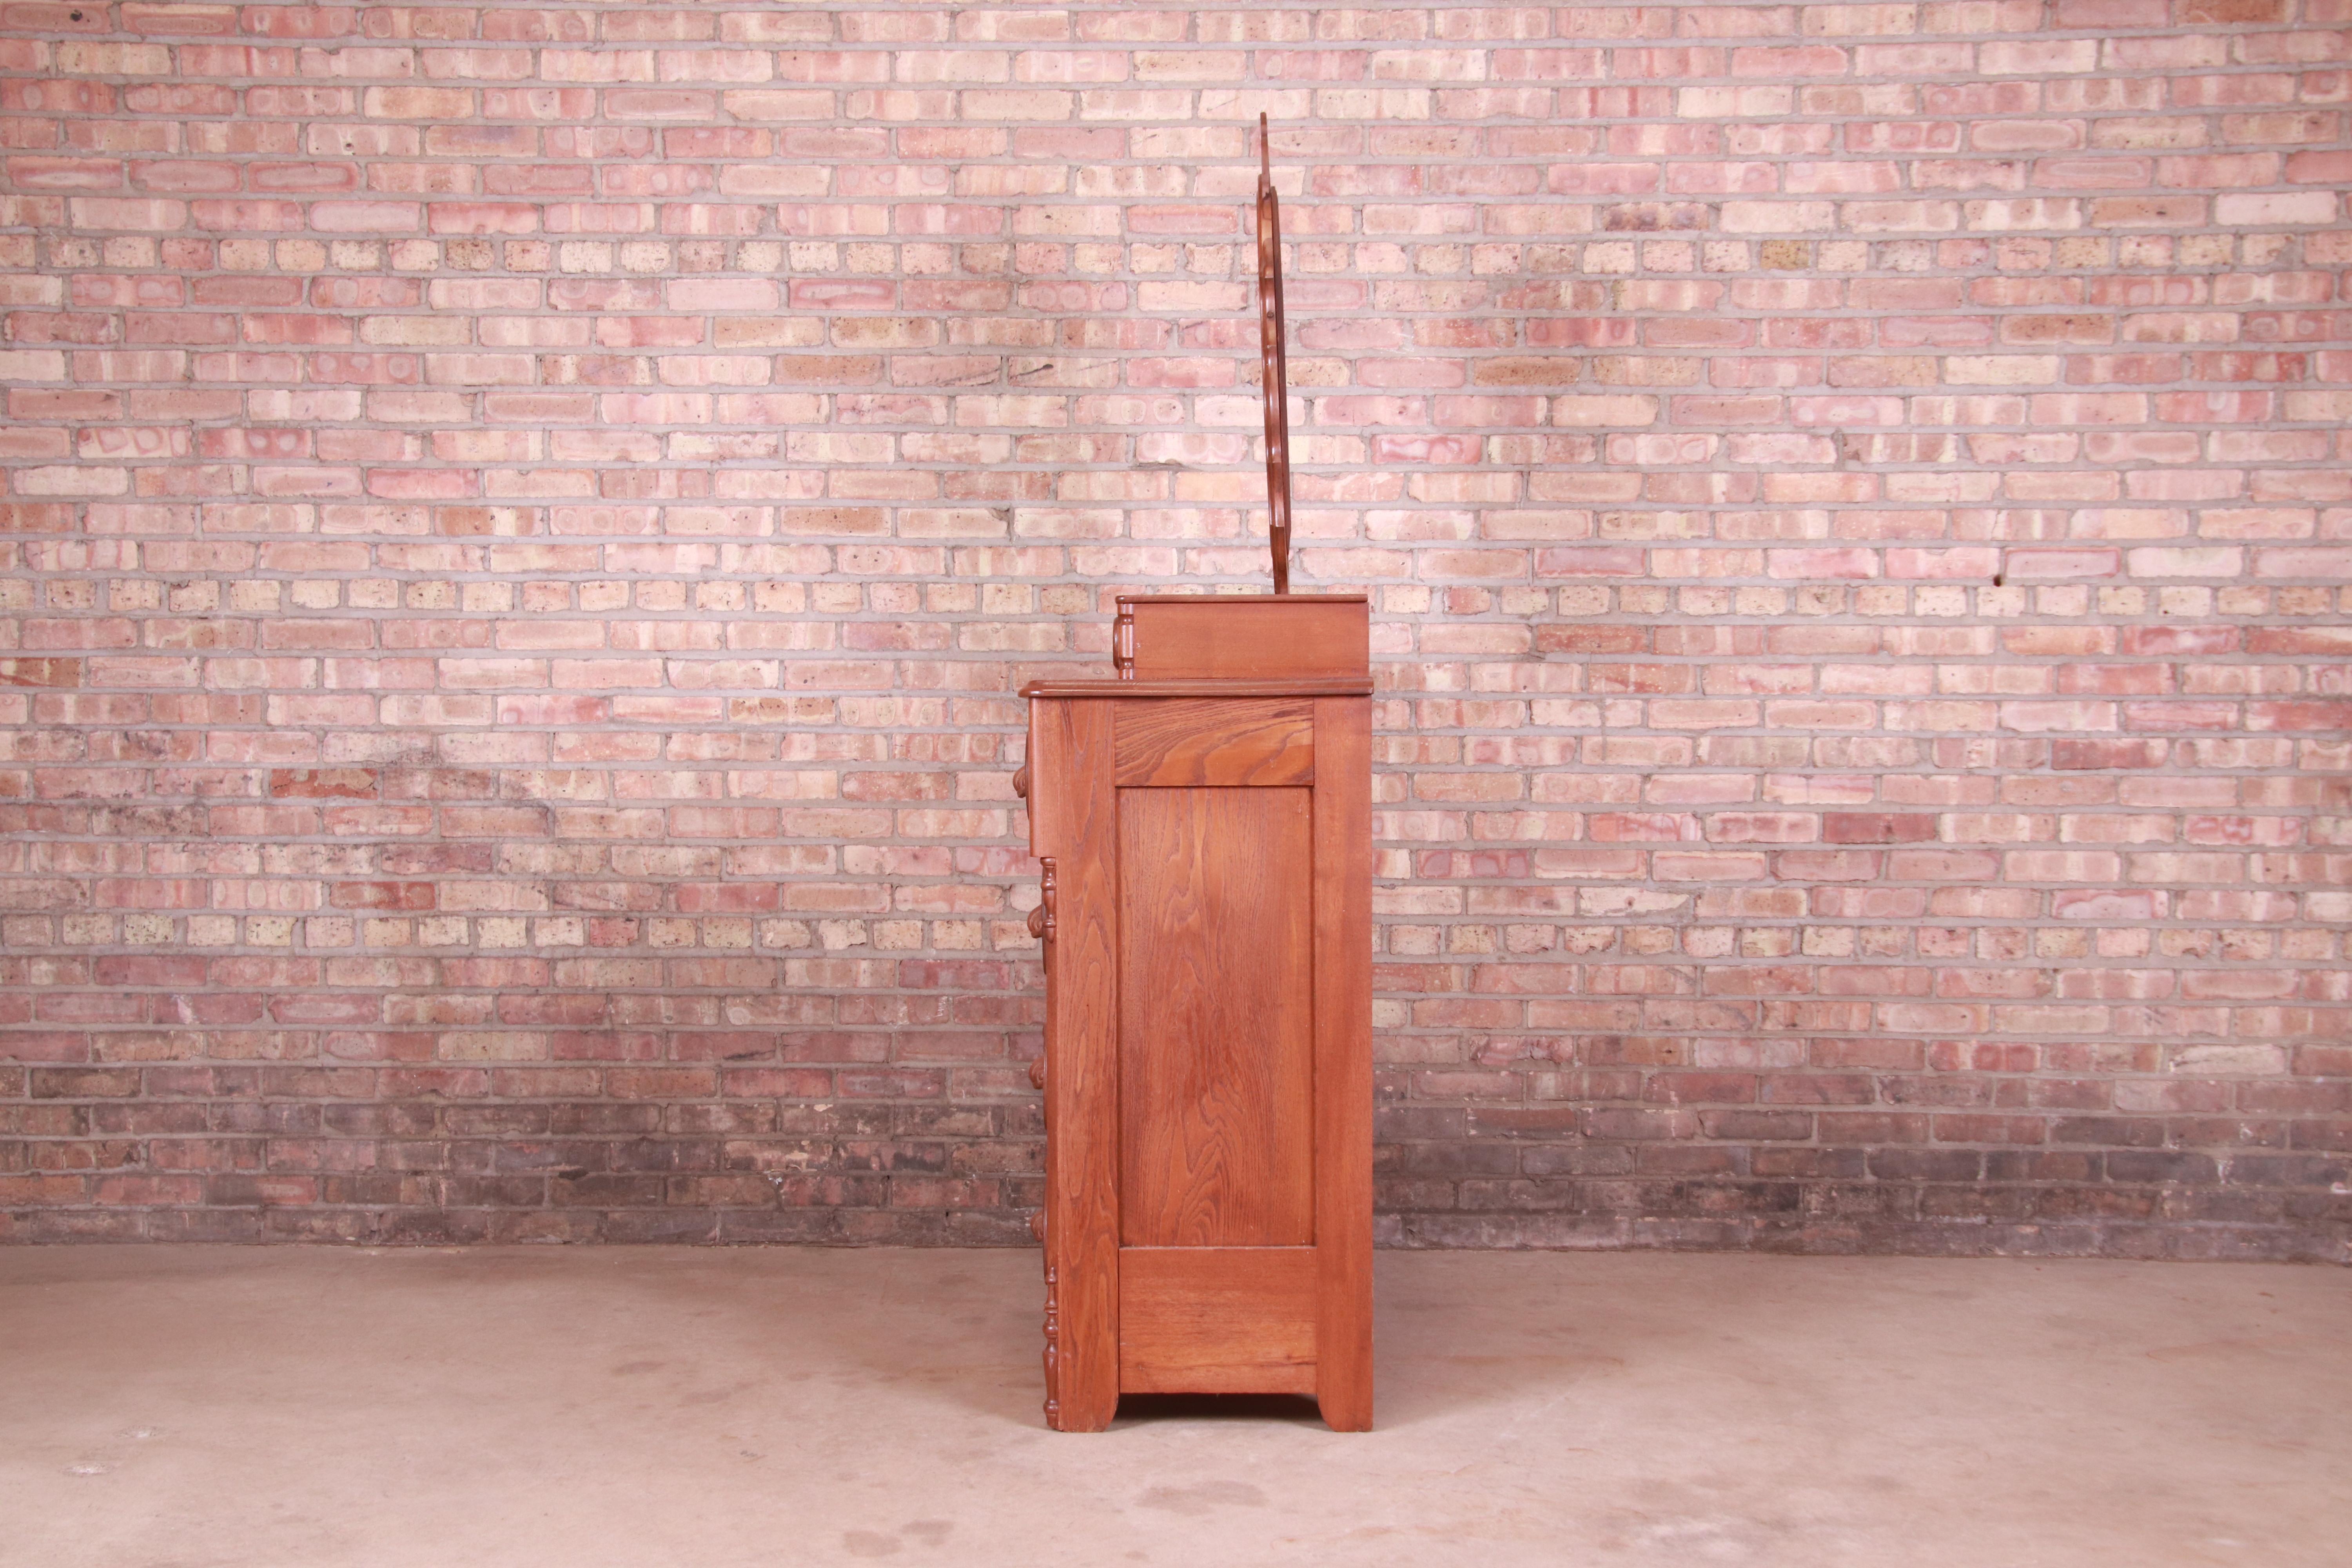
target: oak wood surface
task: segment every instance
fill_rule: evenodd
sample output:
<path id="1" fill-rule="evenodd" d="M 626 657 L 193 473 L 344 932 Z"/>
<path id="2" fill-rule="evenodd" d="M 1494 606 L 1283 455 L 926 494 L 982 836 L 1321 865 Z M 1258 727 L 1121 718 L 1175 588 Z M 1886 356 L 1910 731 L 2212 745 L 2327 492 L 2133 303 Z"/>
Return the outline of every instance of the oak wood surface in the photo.
<path id="1" fill-rule="evenodd" d="M 1317 1395 L 1325 1421 L 1336 1430 L 1369 1430 L 1372 1420 L 1371 1242 L 1372 1066 L 1370 1031 L 1370 704 L 1361 699 L 1318 700 L 1315 719 L 1321 773 L 1313 795 L 1313 960 L 1318 1292 L 1318 1310 Z"/>
<path id="2" fill-rule="evenodd" d="M 1264 605 L 1302 602 L 1318 605 L 1350 603 L 1369 605 L 1370 595 L 1362 594 L 1292 593 L 1217 595 L 1173 591 L 1165 593 L 1129 593 L 1115 595 L 1115 604 L 1123 611 L 1139 605 L 1196 605 L 1205 602 L 1237 603 Z"/>
<path id="3" fill-rule="evenodd" d="M 1119 1201 L 1122 1239 L 1129 1247 L 1305 1245 L 1314 1239 L 1314 1000 L 1311 984 L 1311 792 L 1295 788 L 1148 788 L 1119 790 Z"/>
<path id="4" fill-rule="evenodd" d="M 1369 605 L 1359 596 L 1288 595 L 1278 597 L 1224 596 L 1141 598 L 1123 601 L 1119 609 L 1133 619 L 1131 677 L 1139 681 L 1164 677 L 1302 677 L 1358 675 L 1369 670 Z"/>
<path id="5" fill-rule="evenodd" d="M 1316 1388 L 1318 1273 L 1315 1249 L 1307 1247 L 1128 1247 L 1120 1255 L 1120 1380 L 1123 1390 L 1139 1393 L 1314 1393 Z"/>
<path id="6" fill-rule="evenodd" d="M 1115 705 L 1116 783 L 1123 786 L 1237 786 L 1310 784 L 1314 777 L 1313 700 L 1291 699 L 1164 699 L 1121 701 Z"/>
<path id="7" fill-rule="evenodd" d="M 1032 926 L 1046 926 L 1047 1206 L 1052 1424 L 1071 1430 L 1100 1430 L 1124 1392 L 1310 1392 L 1335 1429 L 1370 1426 L 1370 680 L 1361 598 L 1293 599 L 1121 602 L 1118 680 L 1034 680 L 1026 784 L 1034 853 L 1051 861 L 1058 892 Z M 1319 651 L 1292 649 L 1287 666 L 1234 673 L 1223 647 L 1232 637 L 1279 644 L 1319 616 L 1328 631 Z"/>
<path id="8" fill-rule="evenodd" d="M 1060 1430 L 1095 1431 L 1108 1426 L 1118 1401 L 1118 852 L 1111 715 L 1106 703 L 1041 704 L 1033 725 L 1035 838 L 1052 852 L 1056 872 L 1055 931 L 1047 954 L 1048 989 L 1045 1086 L 1048 1125 L 1045 1247 L 1052 1335 L 1048 1422 Z"/>
<path id="9" fill-rule="evenodd" d="M 1374 686 L 1368 673 L 1328 677 L 1175 678 L 1132 680 L 1084 678 L 1041 678 L 1024 686 L 1018 694 L 1024 698 L 1125 698 L 1195 697 L 1209 698 L 1370 695 Z"/>

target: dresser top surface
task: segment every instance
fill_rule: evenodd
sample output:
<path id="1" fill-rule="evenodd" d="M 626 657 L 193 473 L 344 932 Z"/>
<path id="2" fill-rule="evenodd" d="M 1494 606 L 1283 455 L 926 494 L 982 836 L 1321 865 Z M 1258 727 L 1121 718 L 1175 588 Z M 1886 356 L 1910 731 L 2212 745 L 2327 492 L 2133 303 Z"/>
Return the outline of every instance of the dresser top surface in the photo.
<path id="1" fill-rule="evenodd" d="M 1323 677 L 1112 679 L 1039 679 L 1024 686 L 1018 694 L 1024 698 L 1087 699 L 1306 697 L 1370 697 L 1374 688 L 1370 674 L 1360 676 Z"/>
<path id="2" fill-rule="evenodd" d="M 1147 605 L 1154 607 L 1228 607 L 1235 605 L 1369 604 L 1369 595 L 1358 594 L 1343 595 L 1301 594 L 1276 595 L 1264 594 L 1224 595 L 1212 594 L 1137 594 L 1118 595 L 1117 601 L 1120 605 Z"/>

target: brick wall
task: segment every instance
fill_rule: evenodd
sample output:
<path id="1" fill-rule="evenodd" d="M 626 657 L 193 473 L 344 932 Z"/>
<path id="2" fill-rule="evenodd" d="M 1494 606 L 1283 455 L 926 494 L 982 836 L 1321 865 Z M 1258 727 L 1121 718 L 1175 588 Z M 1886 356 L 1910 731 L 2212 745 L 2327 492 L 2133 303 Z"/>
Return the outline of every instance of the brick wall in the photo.
<path id="1" fill-rule="evenodd" d="M 1286 211 L 1303 584 L 1375 595 L 1382 1221 L 1389 1240 L 2352 1257 L 2352 1042 L 2347 1042 L 2352 415 L 2352 5 L 2344 0 L 2075 0 L 1779 6 L 300 6 L 0 4 L 0 280 L 8 419 L 0 437 L 0 1237 L 1013 1240 L 1037 1190 L 1034 885 L 1010 785 L 1027 675 L 1105 663 L 1111 590 L 1263 582 L 1246 123 L 1270 111 Z"/>

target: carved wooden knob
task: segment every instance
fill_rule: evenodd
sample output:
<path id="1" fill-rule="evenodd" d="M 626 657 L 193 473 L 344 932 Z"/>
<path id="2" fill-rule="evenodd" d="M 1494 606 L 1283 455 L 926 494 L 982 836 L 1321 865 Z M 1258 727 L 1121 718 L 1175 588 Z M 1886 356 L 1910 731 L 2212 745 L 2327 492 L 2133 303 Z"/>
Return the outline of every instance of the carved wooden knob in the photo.
<path id="1" fill-rule="evenodd" d="M 1012 785 L 1013 792 L 1017 796 L 1025 800 L 1029 794 L 1029 769 L 1024 763 L 1013 775 Z"/>
<path id="2" fill-rule="evenodd" d="M 1042 1056 L 1033 1059 L 1028 1068 L 1027 1075 L 1033 1087 L 1042 1091 L 1045 1086 L 1045 1059 Z"/>
<path id="3" fill-rule="evenodd" d="M 1026 922 L 1028 932 L 1051 945 L 1055 928 L 1055 912 L 1057 881 L 1055 860 L 1051 858 L 1041 858 L 1040 903 L 1027 915 Z"/>
<path id="4" fill-rule="evenodd" d="M 1042 1244 L 1045 1237 L 1045 1215 L 1042 1209 L 1030 1215 L 1028 1223 L 1033 1237 Z"/>

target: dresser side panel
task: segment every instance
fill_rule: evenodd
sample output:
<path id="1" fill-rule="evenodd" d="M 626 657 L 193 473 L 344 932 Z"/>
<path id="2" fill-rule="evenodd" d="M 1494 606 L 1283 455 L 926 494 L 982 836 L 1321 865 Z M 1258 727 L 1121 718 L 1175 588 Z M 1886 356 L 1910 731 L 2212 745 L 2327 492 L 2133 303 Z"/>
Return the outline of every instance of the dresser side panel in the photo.
<path id="1" fill-rule="evenodd" d="M 1057 1333 L 1054 1425 L 1062 1430 L 1100 1431 L 1116 1413 L 1118 1394 L 1118 864 L 1111 705 L 1098 701 L 1039 702 L 1031 784 L 1056 863 L 1055 923 L 1047 962 L 1050 999 L 1045 1058 L 1047 1142 L 1046 1255 L 1053 1279 Z"/>

